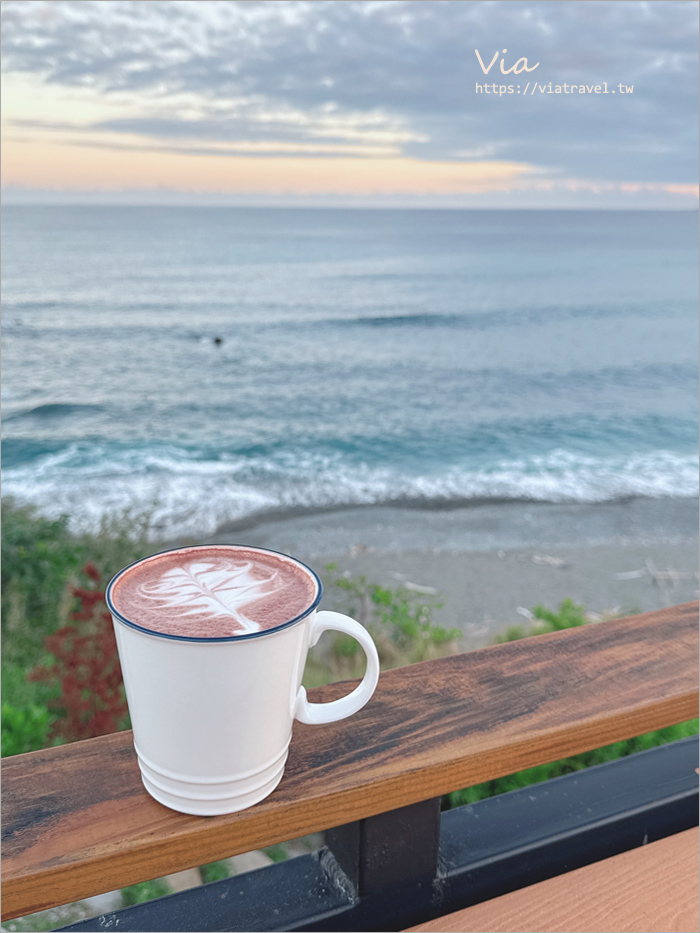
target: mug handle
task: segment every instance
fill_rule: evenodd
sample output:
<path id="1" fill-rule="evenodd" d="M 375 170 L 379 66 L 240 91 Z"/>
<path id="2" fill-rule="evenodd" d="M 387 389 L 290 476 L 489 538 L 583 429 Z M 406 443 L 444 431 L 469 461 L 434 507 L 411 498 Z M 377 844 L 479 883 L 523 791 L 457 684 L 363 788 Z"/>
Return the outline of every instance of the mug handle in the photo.
<path id="1" fill-rule="evenodd" d="M 377 685 L 380 669 L 379 658 L 373 641 L 367 630 L 356 621 L 340 613 L 325 610 L 317 613 L 313 622 L 310 634 L 309 647 L 314 647 L 323 632 L 329 630 L 342 632 L 357 640 L 365 652 L 367 663 L 365 674 L 360 684 L 348 695 L 340 699 L 326 703 L 308 703 L 305 687 L 301 686 L 298 693 L 295 716 L 300 722 L 307 724 L 323 724 L 343 719 L 359 711 L 370 699 Z"/>

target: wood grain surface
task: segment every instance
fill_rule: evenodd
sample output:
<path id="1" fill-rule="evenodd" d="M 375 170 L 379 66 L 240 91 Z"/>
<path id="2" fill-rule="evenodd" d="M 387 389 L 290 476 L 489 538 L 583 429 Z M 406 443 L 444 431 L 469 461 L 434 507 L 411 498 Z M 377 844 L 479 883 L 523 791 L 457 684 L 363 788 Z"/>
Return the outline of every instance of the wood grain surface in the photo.
<path id="1" fill-rule="evenodd" d="M 693 829 L 626 852 L 410 929 L 407 933 L 525 933 L 532 930 L 541 933 L 698 933 L 700 918 L 698 903 L 699 886 L 698 882 L 699 860 L 698 831 Z"/>
<path id="2" fill-rule="evenodd" d="M 342 722 L 321 726 L 295 725 L 286 772 L 280 785 L 267 800 L 241 813 L 218 817 L 196 817 L 175 813 L 153 800 L 142 787 L 130 733 L 121 733 L 7 759 L 2 762 L 3 918 L 14 917 L 359 819 L 697 716 L 698 676 L 697 602 L 638 616 L 567 630 L 382 673 L 375 696 L 361 712 Z M 349 685 L 336 684 L 309 692 L 314 700 L 330 700 L 348 691 Z"/>

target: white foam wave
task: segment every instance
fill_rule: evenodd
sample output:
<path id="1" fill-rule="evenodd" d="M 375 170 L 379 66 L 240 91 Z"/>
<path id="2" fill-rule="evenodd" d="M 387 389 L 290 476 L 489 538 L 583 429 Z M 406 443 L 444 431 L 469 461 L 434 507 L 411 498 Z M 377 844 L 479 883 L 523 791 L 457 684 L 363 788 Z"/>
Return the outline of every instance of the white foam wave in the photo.
<path id="1" fill-rule="evenodd" d="M 95 529 L 105 516 L 129 510 L 151 512 L 153 532 L 159 536 L 212 534 L 221 524 L 259 513 L 292 508 L 314 508 L 415 500 L 438 504 L 473 499 L 521 499 L 552 502 L 602 502 L 630 496 L 662 497 L 698 495 L 698 456 L 662 450 L 612 459 L 588 457 L 559 449 L 545 456 L 508 460 L 478 469 L 456 466 L 437 472 L 414 474 L 389 466 L 352 465 L 340 456 L 288 452 L 271 459 L 231 456 L 227 459 L 202 460 L 185 451 L 172 448 L 147 453 L 135 450 L 119 454 L 94 452 L 88 461 L 69 449 L 44 457 L 40 462 L 3 471 L 4 493 L 36 505 L 46 515 L 70 514 L 74 529 Z"/>

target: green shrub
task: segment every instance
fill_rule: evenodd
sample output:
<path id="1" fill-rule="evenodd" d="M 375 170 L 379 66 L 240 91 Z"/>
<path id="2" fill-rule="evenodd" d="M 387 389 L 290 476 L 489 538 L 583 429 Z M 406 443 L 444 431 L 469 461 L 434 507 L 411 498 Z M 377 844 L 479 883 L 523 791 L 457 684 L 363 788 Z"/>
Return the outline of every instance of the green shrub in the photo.
<path id="1" fill-rule="evenodd" d="M 15 755 L 44 748 L 49 744 L 48 738 L 52 720 L 51 713 L 44 707 L 33 704 L 21 709 L 14 707 L 10 703 L 2 702 L 2 723 L 1 736 L 3 757 Z"/>
<path id="2" fill-rule="evenodd" d="M 148 513 L 137 514 L 128 510 L 115 517 L 105 518 L 97 532 L 74 535 L 68 530 L 68 518 L 46 519 L 30 506 L 19 506 L 10 497 L 2 501 L 2 624 L 3 646 L 2 671 L 3 755 L 40 746 L 39 720 L 53 724 L 54 718 L 47 713 L 39 718 L 38 709 L 46 710 L 57 698 L 61 686 L 28 681 L 28 675 L 38 667 L 54 665 L 55 659 L 46 650 L 45 643 L 68 624 L 74 611 L 79 608 L 76 593 L 80 594 L 80 570 L 89 560 L 101 567 L 103 584 L 124 566 L 159 549 L 160 545 L 149 540 L 150 517 Z M 47 742 L 50 729 L 46 729 Z"/>
<path id="3" fill-rule="evenodd" d="M 28 670 L 26 666 L 17 664 L 3 658 L 2 665 L 1 700 L 18 708 L 25 708 L 33 704 L 41 706 L 47 706 L 50 700 L 56 695 L 56 691 L 45 685 L 31 682 L 27 678 Z M 45 661 L 49 660 L 49 655 L 42 650 L 40 660 Z"/>
<path id="4" fill-rule="evenodd" d="M 368 589 L 371 600 L 375 608 L 375 621 L 368 624 L 380 633 L 387 635 L 400 650 L 414 652 L 421 647 L 441 646 L 459 637 L 462 633 L 457 629 L 448 630 L 433 623 L 432 610 L 441 607 L 440 603 L 428 601 L 420 594 L 402 587 L 390 589 L 371 584 Z M 360 578 L 360 586 L 366 586 L 365 578 Z"/>
<path id="5" fill-rule="evenodd" d="M 66 614 L 70 600 L 66 595 L 66 585 L 77 571 L 82 560 L 83 546 L 68 531 L 68 520 L 66 516 L 53 520 L 41 517 L 32 506 L 17 506 L 10 498 L 2 502 L 2 552 L 1 561 L 2 583 L 2 619 L 3 651 L 5 660 L 32 664 L 40 650 L 43 637 L 57 627 Z"/>
<path id="6" fill-rule="evenodd" d="M 557 612 L 549 610 L 540 604 L 531 610 L 535 620 L 528 629 L 525 625 L 517 625 L 509 627 L 505 632 L 494 639 L 494 643 L 504 643 L 530 636 L 544 634 L 586 624 L 585 610 L 583 606 L 575 604 L 571 599 L 567 598 L 561 604 Z"/>
<path id="7" fill-rule="evenodd" d="M 275 863 L 281 862 L 287 860 L 288 856 L 287 850 L 284 844 L 278 844 L 267 847 L 262 851 Z"/>
<path id="8" fill-rule="evenodd" d="M 325 582 L 343 591 L 347 598 L 342 610 L 356 619 L 372 634 L 380 658 L 381 668 L 385 670 L 454 652 L 461 633 L 459 629 L 447 629 L 434 623 L 433 610 L 441 606 L 434 594 L 417 591 L 404 586 L 390 588 L 371 583 L 363 576 L 353 578 L 344 574 L 338 575 L 338 565 L 332 562 L 324 568 L 331 577 Z M 304 682 L 307 687 L 334 680 L 360 676 L 364 668 L 364 655 L 357 641 L 344 634 L 338 634 L 329 639 L 330 647 L 324 658 L 318 653 L 312 656 L 307 663 Z"/>
<path id="9" fill-rule="evenodd" d="M 136 884 L 122 889 L 122 896 L 123 906 L 127 907 L 146 902 L 172 893 L 170 888 L 164 880 L 160 879 L 157 879 Z"/>
<path id="10" fill-rule="evenodd" d="M 84 532 L 78 537 L 85 556 L 99 568 L 105 585 L 121 569 L 133 562 L 163 549 L 165 545 L 157 540 L 151 540 L 152 526 L 152 512 L 148 511 L 138 512 L 128 508 L 119 513 L 103 517 L 97 532 Z"/>
<path id="11" fill-rule="evenodd" d="M 225 879 L 230 876 L 230 872 L 229 867 L 226 861 L 217 861 L 200 866 L 199 871 L 203 883 L 207 883 Z"/>
<path id="12" fill-rule="evenodd" d="M 137 513 L 127 509 L 119 515 L 104 517 L 98 531 L 73 535 L 68 528 L 68 516 L 50 520 L 42 516 L 31 506 L 18 506 L 10 497 L 2 501 L 2 623 L 4 659 L 32 665 L 36 663 L 44 637 L 59 628 L 74 605 L 68 585 L 77 582 L 80 568 L 89 560 L 101 569 L 105 583 L 124 566 L 159 549 L 160 545 L 149 540 L 151 513 Z"/>
<path id="13" fill-rule="evenodd" d="M 49 736 L 54 717 L 49 710 L 50 703 L 57 696 L 57 690 L 41 683 L 32 683 L 28 681 L 26 668 L 3 658 L 2 669 L 2 757 L 39 749 L 50 745 Z M 40 722 L 47 722 L 46 728 L 39 728 Z M 42 658 L 49 657 L 42 654 Z"/>

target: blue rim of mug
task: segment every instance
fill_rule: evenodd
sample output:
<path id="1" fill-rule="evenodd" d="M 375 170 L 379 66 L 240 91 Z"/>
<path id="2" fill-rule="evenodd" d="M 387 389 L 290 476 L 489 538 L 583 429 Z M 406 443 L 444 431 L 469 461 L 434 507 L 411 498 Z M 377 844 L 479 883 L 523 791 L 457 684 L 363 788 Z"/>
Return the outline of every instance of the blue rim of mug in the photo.
<path id="1" fill-rule="evenodd" d="M 202 544 L 177 547 L 163 550 L 135 561 L 125 567 L 114 576 L 106 588 L 105 600 L 112 615 L 122 623 L 134 629 L 153 636 L 178 641 L 205 643 L 242 641 L 273 634 L 299 623 L 316 609 L 322 597 L 323 587 L 320 579 L 314 570 L 301 561 L 281 552 L 266 548 L 254 546 L 223 544 Z M 236 635 L 210 637 L 182 635 L 160 632 L 140 625 L 127 618 L 116 608 L 112 599 L 112 589 L 123 575 L 136 566 L 169 553 L 191 551 L 197 549 L 229 549 L 255 551 L 274 555 L 296 564 L 308 572 L 316 583 L 317 593 L 312 603 L 303 612 L 292 619 L 268 629 Z"/>

